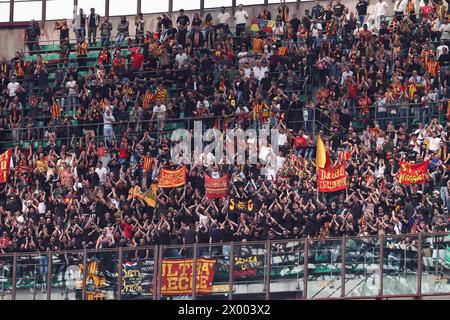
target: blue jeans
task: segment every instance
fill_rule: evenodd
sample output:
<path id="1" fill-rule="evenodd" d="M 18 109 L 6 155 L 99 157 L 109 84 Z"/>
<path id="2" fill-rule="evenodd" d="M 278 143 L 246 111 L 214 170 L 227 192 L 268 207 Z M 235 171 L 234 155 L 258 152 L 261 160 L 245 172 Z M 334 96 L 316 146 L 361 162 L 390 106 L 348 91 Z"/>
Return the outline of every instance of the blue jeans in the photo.
<path id="1" fill-rule="evenodd" d="M 387 112 L 385 111 L 383 112 L 378 112 L 377 118 L 378 116 L 378 121 L 383 129 L 384 128 L 386 127 L 387 117 Z"/>
<path id="2" fill-rule="evenodd" d="M 76 112 L 77 98 L 76 94 L 69 93 L 67 97 L 67 112 L 71 108 L 73 109 L 74 113 Z"/>
<path id="3" fill-rule="evenodd" d="M 363 24 L 365 19 L 365 15 L 358 15 L 358 19 L 361 24 L 362 26 Z"/>
<path id="4" fill-rule="evenodd" d="M 230 255 L 231 247 L 230 245 L 223 245 L 222 248 L 222 252 L 225 259 L 225 260 L 229 260 Z"/>
<path id="5" fill-rule="evenodd" d="M 86 34 L 86 29 L 84 28 L 80 28 L 82 29 L 75 29 L 75 33 L 76 35 L 77 41 L 80 39 L 85 38 Z"/>
<path id="6" fill-rule="evenodd" d="M 304 158 L 309 161 L 310 160 L 312 159 L 313 148 L 307 148 L 305 153 L 305 157 Z"/>
<path id="7" fill-rule="evenodd" d="M 408 111 L 408 109 L 402 108 L 400 108 L 399 113 L 399 119 L 401 122 L 406 121 L 407 121 Z"/>
<path id="8" fill-rule="evenodd" d="M 104 133 L 105 141 L 111 142 L 113 137 L 114 137 L 114 131 L 112 127 L 113 126 L 105 125 L 104 128 Z"/>
<path id="9" fill-rule="evenodd" d="M 101 36 L 101 40 L 100 40 L 102 48 L 104 46 L 108 46 L 109 48 L 110 42 L 110 37 Z"/>
<path id="10" fill-rule="evenodd" d="M 423 123 L 426 124 L 430 121 L 430 108 L 423 108 L 422 111 Z"/>
<path id="11" fill-rule="evenodd" d="M 120 45 L 124 40 L 125 38 L 125 34 L 121 32 L 121 33 L 118 34 L 116 38 L 116 45 Z"/>
<path id="12" fill-rule="evenodd" d="M 40 275 L 44 277 L 47 275 L 48 267 L 48 256 L 46 255 L 42 255 L 44 256 L 40 256 L 39 261 L 40 259 L 40 265 L 39 267 Z"/>

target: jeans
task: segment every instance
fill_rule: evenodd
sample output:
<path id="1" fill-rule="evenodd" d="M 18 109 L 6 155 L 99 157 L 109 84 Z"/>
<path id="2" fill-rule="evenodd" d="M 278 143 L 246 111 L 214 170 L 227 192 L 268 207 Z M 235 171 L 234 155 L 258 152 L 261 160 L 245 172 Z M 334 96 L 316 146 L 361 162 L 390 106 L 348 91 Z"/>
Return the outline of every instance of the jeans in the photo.
<path id="1" fill-rule="evenodd" d="M 312 159 L 313 149 L 315 148 L 307 148 L 305 153 L 305 157 L 304 158 L 309 161 Z"/>
<path id="2" fill-rule="evenodd" d="M 378 115 L 378 121 L 383 129 L 384 128 L 386 127 L 387 116 L 387 112 L 385 111 L 379 111 L 377 117 Z"/>
<path id="3" fill-rule="evenodd" d="M 38 39 L 34 39 L 30 38 L 26 41 L 26 44 L 28 47 L 30 54 L 35 51 L 39 50 L 39 43 Z"/>
<path id="4" fill-rule="evenodd" d="M 56 99 L 55 99 L 61 108 L 64 109 L 65 104 L 66 100 L 65 98 L 58 98 Z"/>
<path id="5" fill-rule="evenodd" d="M 363 24 L 365 19 L 365 15 L 358 15 L 358 20 L 361 24 L 362 26 Z"/>
<path id="6" fill-rule="evenodd" d="M 75 29 L 75 33 L 76 35 L 77 41 L 80 39 L 84 39 L 86 35 L 86 30 L 83 26 L 83 28 L 77 29 Z"/>
<path id="7" fill-rule="evenodd" d="M 241 32 L 245 32 L 245 23 L 241 24 L 236 24 L 236 36 L 240 37 L 239 36 L 243 33 Z"/>
<path id="8" fill-rule="evenodd" d="M 394 11 L 394 14 L 397 19 L 397 21 L 402 21 L 404 13 L 403 15 L 403 12 Z"/>
<path id="9" fill-rule="evenodd" d="M 421 108 L 416 106 L 412 108 L 412 110 L 414 114 L 414 121 L 420 121 L 421 112 Z"/>
<path id="10" fill-rule="evenodd" d="M 444 186 L 445 187 L 441 187 L 440 191 L 440 195 L 443 201 L 446 207 L 448 213 L 450 210 L 450 197 L 448 188 Z"/>
<path id="11" fill-rule="evenodd" d="M 231 249 L 231 246 L 229 245 L 223 245 L 222 248 L 222 252 L 225 259 L 225 260 L 229 260 L 230 253 Z"/>
<path id="12" fill-rule="evenodd" d="M 104 125 L 104 135 L 105 141 L 111 142 L 113 137 L 114 137 L 114 131 L 111 125 Z"/>
<path id="13" fill-rule="evenodd" d="M 168 36 L 169 30 L 165 30 L 161 33 L 160 40 L 161 41 L 163 42 L 167 40 Z"/>
<path id="14" fill-rule="evenodd" d="M 315 110 L 307 108 L 309 109 L 303 110 L 303 117 L 305 124 L 306 130 L 309 134 L 310 133 L 313 131 L 314 128 L 313 117 L 314 119 L 313 114 L 314 111 Z"/>
<path id="15" fill-rule="evenodd" d="M 402 108 L 399 111 L 399 120 L 402 122 L 409 120 L 407 119 L 408 113 L 408 109 Z"/>
<path id="16" fill-rule="evenodd" d="M 125 38 L 125 34 L 122 32 L 118 34 L 116 38 L 116 45 L 120 45 L 124 40 Z"/>
<path id="17" fill-rule="evenodd" d="M 16 141 L 21 140 L 20 135 L 20 129 L 18 128 L 12 128 L 11 131 L 12 129 L 12 133 L 13 141 L 14 139 Z"/>
<path id="18" fill-rule="evenodd" d="M 110 42 L 110 36 L 101 36 L 100 42 L 102 47 L 104 46 L 108 46 L 109 48 Z"/>
<path id="19" fill-rule="evenodd" d="M 67 111 L 69 111 L 71 107 L 72 108 L 75 115 L 77 102 L 77 98 L 76 94 L 72 93 L 69 93 L 67 97 Z"/>
<path id="20" fill-rule="evenodd" d="M 381 22 L 384 22 L 386 19 L 387 18 L 383 15 L 378 15 L 380 16 L 376 16 L 376 21 L 375 19 L 376 25 L 376 26 L 377 31 L 380 27 Z"/>
<path id="21" fill-rule="evenodd" d="M 209 41 L 211 43 L 213 42 L 214 34 L 214 29 L 213 27 L 209 27 L 202 30 L 204 40 L 207 45 Z"/>
<path id="22" fill-rule="evenodd" d="M 96 46 L 96 41 L 97 27 L 89 27 L 88 30 L 88 39 L 90 47 L 92 45 Z M 92 36 L 92 40 L 91 38 Z"/>
<path id="23" fill-rule="evenodd" d="M 45 276 L 47 275 L 48 265 L 48 256 L 44 255 L 39 257 L 40 263 L 39 269 L 40 275 L 46 279 Z"/>
<path id="24" fill-rule="evenodd" d="M 423 108 L 422 111 L 423 123 L 426 124 L 430 121 L 430 109 L 428 106 L 427 108 Z"/>
<path id="25" fill-rule="evenodd" d="M 297 156 L 302 156 L 303 158 L 304 154 L 305 156 L 306 150 L 305 148 L 299 148 L 296 153 L 297 153 Z"/>

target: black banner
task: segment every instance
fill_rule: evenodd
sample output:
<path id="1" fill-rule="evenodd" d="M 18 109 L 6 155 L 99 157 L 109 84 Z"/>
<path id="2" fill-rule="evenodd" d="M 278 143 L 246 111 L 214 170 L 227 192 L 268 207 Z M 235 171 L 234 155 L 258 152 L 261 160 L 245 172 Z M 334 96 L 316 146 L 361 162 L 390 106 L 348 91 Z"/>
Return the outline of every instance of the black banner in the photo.
<path id="1" fill-rule="evenodd" d="M 254 197 L 247 199 L 238 198 L 233 196 L 232 195 L 229 199 L 228 211 L 233 212 L 237 212 L 242 213 L 240 212 L 249 213 L 254 213 L 258 211 L 259 209 L 259 203 L 258 198 Z"/>

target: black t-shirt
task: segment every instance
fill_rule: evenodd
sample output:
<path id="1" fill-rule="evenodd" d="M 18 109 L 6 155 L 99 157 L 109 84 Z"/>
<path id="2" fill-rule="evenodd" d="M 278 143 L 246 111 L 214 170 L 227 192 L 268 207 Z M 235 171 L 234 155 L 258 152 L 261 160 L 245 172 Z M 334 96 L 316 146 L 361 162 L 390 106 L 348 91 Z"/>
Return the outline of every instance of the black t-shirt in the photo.
<path id="1" fill-rule="evenodd" d="M 450 64 L 450 53 L 445 53 L 447 54 L 442 53 L 439 58 L 439 62 L 440 66 L 449 66 Z"/>
<path id="2" fill-rule="evenodd" d="M 290 23 L 294 32 L 297 32 L 300 24 L 302 22 L 297 18 L 293 19 L 292 20 L 291 18 Z"/>
<path id="3" fill-rule="evenodd" d="M 189 17 L 185 15 L 181 16 L 178 16 L 177 20 L 175 21 L 178 23 L 184 26 L 186 26 L 190 21 Z"/>
<path id="4" fill-rule="evenodd" d="M 222 238 L 223 242 L 230 242 L 234 240 L 233 233 L 234 232 L 230 229 L 223 229 L 222 232 Z"/>
<path id="5" fill-rule="evenodd" d="M 194 18 L 192 22 L 192 26 L 201 26 L 202 22 L 202 20 L 198 18 Z"/>
<path id="6" fill-rule="evenodd" d="M 334 14 L 335 16 L 340 17 L 341 17 L 345 8 L 346 7 L 342 4 L 337 4 L 333 6 Z"/>
<path id="7" fill-rule="evenodd" d="M 183 230 L 181 233 L 185 244 L 194 244 L 196 241 L 196 234 L 194 229 L 186 229 L 188 230 Z"/>
<path id="8" fill-rule="evenodd" d="M 204 229 L 205 230 L 199 230 L 197 234 L 198 234 L 198 242 L 201 243 L 209 243 L 209 234 L 208 230 Z"/>
<path id="9" fill-rule="evenodd" d="M 91 27 L 95 27 L 96 25 L 96 14 L 90 14 L 89 17 L 89 21 L 88 26 Z"/>
<path id="10" fill-rule="evenodd" d="M 367 14 L 367 10 L 368 6 L 367 2 L 363 1 L 356 3 L 356 8 L 358 15 L 365 15 Z"/>
<path id="11" fill-rule="evenodd" d="M 168 230 L 162 230 L 158 232 L 158 243 L 164 245 L 168 245 L 170 242 L 170 235 Z"/>
<path id="12" fill-rule="evenodd" d="M 212 243 L 216 243 L 220 242 L 220 241 L 222 237 L 220 229 L 216 228 L 217 229 L 212 230 L 210 234 L 211 236 Z"/>

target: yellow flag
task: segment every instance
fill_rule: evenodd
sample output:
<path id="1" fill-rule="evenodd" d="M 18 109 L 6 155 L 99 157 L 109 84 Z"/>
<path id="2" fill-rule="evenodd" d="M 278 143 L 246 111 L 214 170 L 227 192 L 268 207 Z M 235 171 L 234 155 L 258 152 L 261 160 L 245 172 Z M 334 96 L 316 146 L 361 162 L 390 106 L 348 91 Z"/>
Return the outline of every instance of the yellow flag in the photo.
<path id="1" fill-rule="evenodd" d="M 146 202 L 146 204 L 152 207 L 156 207 L 156 198 L 157 188 L 157 184 L 151 184 L 150 188 L 141 196 L 142 200 Z"/>
<path id="2" fill-rule="evenodd" d="M 253 19 L 251 23 L 250 31 L 253 32 L 258 32 L 260 31 L 258 23 L 256 19 Z"/>
<path id="3" fill-rule="evenodd" d="M 319 134 L 317 140 L 316 159 L 316 167 L 319 168 L 324 168 L 326 164 L 326 148 L 324 143 L 320 135 Z"/>

